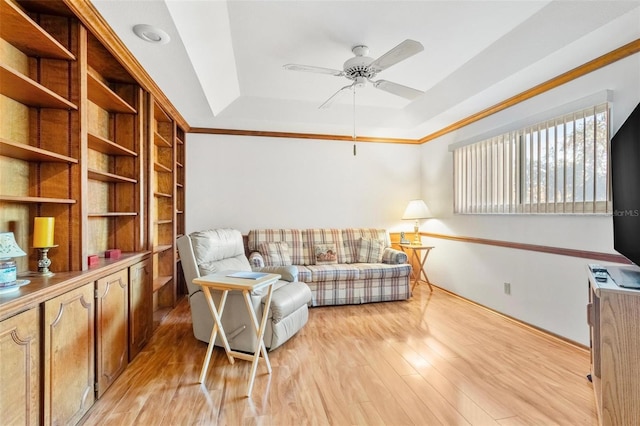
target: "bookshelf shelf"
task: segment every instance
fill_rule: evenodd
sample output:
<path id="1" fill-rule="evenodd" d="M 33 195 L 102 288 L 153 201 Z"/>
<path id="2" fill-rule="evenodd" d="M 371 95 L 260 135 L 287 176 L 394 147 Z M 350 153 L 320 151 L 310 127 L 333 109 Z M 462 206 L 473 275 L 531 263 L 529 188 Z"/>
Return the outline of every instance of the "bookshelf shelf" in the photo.
<path id="1" fill-rule="evenodd" d="M 26 161 L 37 162 L 56 162 L 77 164 L 78 160 L 74 158 L 43 149 L 20 143 L 10 141 L 0 137 L 0 155 Z"/>
<path id="2" fill-rule="evenodd" d="M 68 109 L 77 110 L 77 106 L 71 102 L 49 89 L 5 64 L 0 64 L 0 93 L 19 102 L 29 106 L 36 107 L 60 109 Z"/>
<path id="3" fill-rule="evenodd" d="M 88 90 L 88 99 L 107 111 L 116 113 L 135 114 L 137 113 L 135 109 L 110 89 L 107 85 L 103 83 L 94 71 L 89 70 L 87 74 Z"/>

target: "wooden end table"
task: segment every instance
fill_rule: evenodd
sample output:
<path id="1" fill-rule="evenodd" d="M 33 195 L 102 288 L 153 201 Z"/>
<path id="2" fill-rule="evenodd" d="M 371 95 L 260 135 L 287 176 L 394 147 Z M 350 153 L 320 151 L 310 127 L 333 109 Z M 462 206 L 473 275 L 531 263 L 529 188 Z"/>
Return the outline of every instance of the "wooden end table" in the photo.
<path id="1" fill-rule="evenodd" d="M 435 246 L 430 246 L 407 244 L 398 244 L 403 252 L 411 251 L 411 258 L 415 260 L 420 266 L 419 271 L 415 272 L 412 267 L 412 277 L 414 281 L 411 289 L 412 293 L 416 285 L 418 285 L 422 281 L 429 285 L 430 291 L 434 291 L 428 277 L 424 266 L 427 258 L 430 252 Z M 422 252 L 424 252 L 424 256 L 420 256 Z M 423 281 L 422 276 L 425 276 Z"/>
<path id="2" fill-rule="evenodd" d="M 199 379 L 199 383 L 203 383 L 206 375 L 218 332 L 219 332 L 229 363 L 234 364 L 234 358 L 244 359 L 252 362 L 251 370 L 246 393 L 247 398 L 251 395 L 259 359 L 264 359 L 269 375 L 272 371 L 263 338 L 266 327 L 266 323 L 271 302 L 274 283 L 280 279 L 282 275 L 274 274 L 267 274 L 256 279 L 231 277 L 231 275 L 240 271 L 224 271 L 208 275 L 194 279 L 193 283 L 201 286 L 214 320 L 214 324 Z M 221 320 L 229 291 L 241 291 L 244 297 L 245 303 L 253 324 L 256 335 L 256 348 L 253 355 L 231 350 Z M 264 305 L 262 318 L 259 323 L 251 301 L 250 293 L 267 287 L 267 295 Z M 211 289 L 221 291 L 222 295 L 218 307 L 216 307 L 211 294 Z"/>

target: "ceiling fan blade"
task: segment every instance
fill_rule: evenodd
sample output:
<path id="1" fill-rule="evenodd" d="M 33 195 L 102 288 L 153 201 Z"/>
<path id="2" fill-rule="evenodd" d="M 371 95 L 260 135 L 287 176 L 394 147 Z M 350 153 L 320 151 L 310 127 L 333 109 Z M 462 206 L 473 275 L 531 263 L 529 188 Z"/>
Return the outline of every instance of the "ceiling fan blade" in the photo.
<path id="1" fill-rule="evenodd" d="M 337 91 L 328 99 L 322 104 L 317 108 L 322 109 L 330 107 L 333 103 L 335 101 L 341 97 L 347 90 L 352 88 L 358 83 L 354 82 L 353 84 L 346 86 L 343 87 Z"/>
<path id="2" fill-rule="evenodd" d="M 425 92 L 396 83 L 391 82 L 386 80 L 379 80 L 372 82 L 374 87 L 379 89 L 390 93 L 410 100 L 413 100 Z"/>
<path id="3" fill-rule="evenodd" d="M 418 41 L 407 39 L 372 62 L 369 66 L 377 72 L 381 71 L 424 50 L 423 45 Z"/>
<path id="4" fill-rule="evenodd" d="M 339 76 L 344 76 L 344 71 L 320 67 L 303 65 L 297 64 L 287 64 L 283 66 L 286 70 L 298 71 L 309 72 Z"/>

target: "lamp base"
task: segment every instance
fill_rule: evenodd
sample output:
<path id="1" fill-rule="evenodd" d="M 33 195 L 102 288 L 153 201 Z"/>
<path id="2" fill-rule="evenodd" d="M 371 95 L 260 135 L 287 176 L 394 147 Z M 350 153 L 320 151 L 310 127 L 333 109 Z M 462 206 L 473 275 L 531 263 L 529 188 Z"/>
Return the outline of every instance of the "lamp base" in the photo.
<path id="1" fill-rule="evenodd" d="M 417 219 L 416 222 L 414 226 L 414 238 L 412 242 L 411 241 L 411 245 L 422 245 L 421 236 L 420 238 L 419 231 L 419 225 Z"/>
<path id="2" fill-rule="evenodd" d="M 16 262 L 12 259 L 8 258 L 0 259 L 0 288 L 7 287 L 13 287 L 16 283 L 17 275 L 17 271 Z"/>
<path id="3" fill-rule="evenodd" d="M 37 275 L 47 277 L 55 275 L 54 273 L 50 271 L 49 267 L 51 266 L 51 261 L 48 257 L 48 252 L 50 248 L 57 247 L 57 245 L 51 247 L 47 247 L 37 248 L 38 252 L 38 268 Z"/>

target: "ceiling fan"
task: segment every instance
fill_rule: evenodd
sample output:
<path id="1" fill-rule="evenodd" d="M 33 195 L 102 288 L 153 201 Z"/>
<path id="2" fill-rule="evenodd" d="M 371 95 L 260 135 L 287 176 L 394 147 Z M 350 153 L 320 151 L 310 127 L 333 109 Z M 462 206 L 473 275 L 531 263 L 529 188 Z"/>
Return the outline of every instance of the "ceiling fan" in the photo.
<path id="1" fill-rule="evenodd" d="M 296 64 L 287 64 L 283 67 L 288 70 L 310 72 L 325 74 L 341 77 L 345 77 L 354 82 L 341 88 L 322 104 L 319 108 L 327 108 L 345 91 L 358 87 L 363 87 L 366 81 L 372 83 L 373 87 L 410 100 L 414 99 L 424 92 L 396 83 L 385 80 L 373 80 L 378 73 L 424 50 L 423 45 L 418 41 L 407 39 L 376 59 L 368 57 L 369 49 L 366 45 L 356 45 L 351 49 L 355 57 L 348 59 L 343 66 L 343 70 Z"/>

